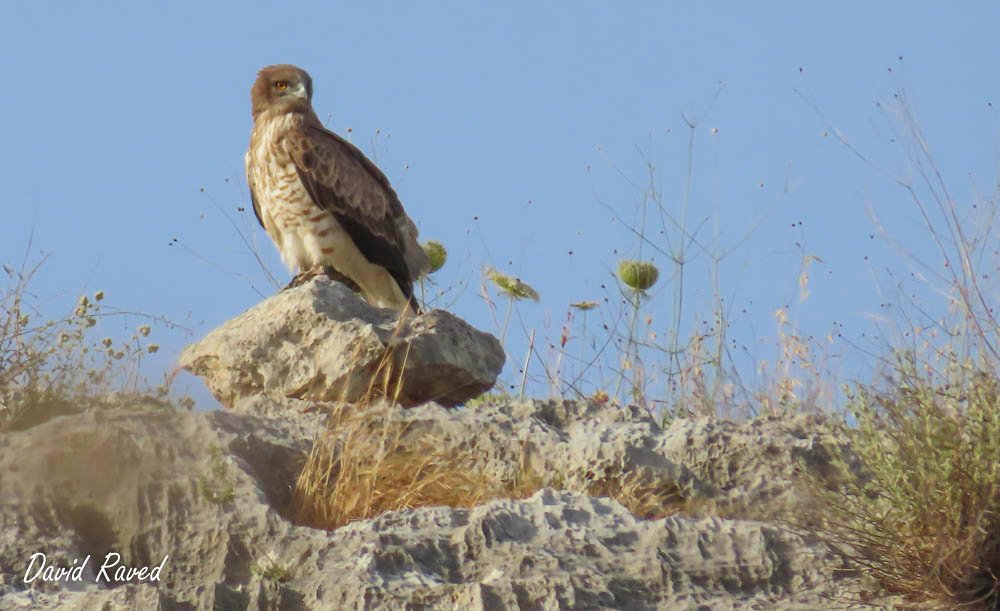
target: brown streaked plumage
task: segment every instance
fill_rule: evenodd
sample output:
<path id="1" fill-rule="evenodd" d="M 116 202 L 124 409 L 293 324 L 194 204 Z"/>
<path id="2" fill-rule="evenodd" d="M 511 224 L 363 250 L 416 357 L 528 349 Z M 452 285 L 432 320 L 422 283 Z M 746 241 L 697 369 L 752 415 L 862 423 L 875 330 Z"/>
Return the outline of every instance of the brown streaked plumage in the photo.
<path id="1" fill-rule="evenodd" d="M 312 78 L 303 70 L 290 64 L 263 67 L 250 91 L 254 124 L 245 162 L 254 210 L 262 226 L 277 246 L 285 263 L 303 273 L 328 265 L 355 283 L 368 302 L 378 307 L 418 310 L 413 295 L 413 282 L 429 268 L 426 256 L 417 241 L 417 231 L 385 175 L 355 146 L 323 127 L 312 107 Z"/>

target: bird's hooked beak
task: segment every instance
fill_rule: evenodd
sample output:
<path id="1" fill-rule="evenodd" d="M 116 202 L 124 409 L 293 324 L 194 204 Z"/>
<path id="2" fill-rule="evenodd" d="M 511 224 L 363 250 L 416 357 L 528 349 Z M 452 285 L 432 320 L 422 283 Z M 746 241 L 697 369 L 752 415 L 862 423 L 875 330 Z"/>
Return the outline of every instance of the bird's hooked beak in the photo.
<path id="1" fill-rule="evenodd" d="M 290 89 L 288 93 L 293 96 L 304 99 L 308 99 L 308 92 L 305 84 L 300 81 L 294 88 Z"/>

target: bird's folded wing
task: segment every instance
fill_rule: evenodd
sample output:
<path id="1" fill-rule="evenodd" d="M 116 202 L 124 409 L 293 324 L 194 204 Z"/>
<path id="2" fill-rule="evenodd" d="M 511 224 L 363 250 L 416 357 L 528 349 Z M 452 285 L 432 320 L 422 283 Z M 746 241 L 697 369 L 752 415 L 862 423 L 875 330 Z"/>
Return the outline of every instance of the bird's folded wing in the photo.
<path id="1" fill-rule="evenodd" d="M 412 287 L 415 275 L 407 263 L 402 227 L 412 226 L 387 178 L 363 153 L 352 144 L 322 127 L 307 127 L 290 133 L 284 141 L 301 181 L 316 204 L 332 214 L 360 251 L 370 262 L 386 269 L 408 299 L 412 298 Z"/>

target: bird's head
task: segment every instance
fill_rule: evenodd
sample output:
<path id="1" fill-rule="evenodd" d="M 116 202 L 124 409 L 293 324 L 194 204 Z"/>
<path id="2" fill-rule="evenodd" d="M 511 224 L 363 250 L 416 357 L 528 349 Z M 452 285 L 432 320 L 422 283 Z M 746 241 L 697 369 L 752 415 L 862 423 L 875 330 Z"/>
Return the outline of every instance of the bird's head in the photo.
<path id="1" fill-rule="evenodd" d="M 260 70 L 251 91 L 252 112 L 254 117 L 268 111 L 280 114 L 296 111 L 303 111 L 311 108 L 312 86 L 312 79 L 306 71 L 293 65 L 287 64 L 281 64 L 266 67 Z"/>

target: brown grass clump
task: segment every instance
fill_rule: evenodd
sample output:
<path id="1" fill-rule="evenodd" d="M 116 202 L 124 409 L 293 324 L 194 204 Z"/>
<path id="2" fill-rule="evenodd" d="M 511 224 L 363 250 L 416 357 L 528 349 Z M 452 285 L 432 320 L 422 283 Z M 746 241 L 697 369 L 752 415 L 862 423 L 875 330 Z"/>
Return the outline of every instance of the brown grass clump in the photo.
<path id="1" fill-rule="evenodd" d="M 632 472 L 607 476 L 590 484 L 585 493 L 595 497 L 609 497 L 615 500 L 637 517 L 650 520 L 654 520 L 682 513 L 687 513 L 694 508 L 691 501 L 685 497 L 679 487 L 673 484 L 651 482 Z"/>
<path id="2" fill-rule="evenodd" d="M 485 474 L 473 468 L 468 456 L 443 444 L 433 437 L 408 435 L 408 426 L 392 419 L 391 410 L 398 409 L 385 402 L 354 407 L 339 406 L 328 427 L 316 441 L 296 484 L 295 499 L 298 519 L 313 526 L 334 529 L 353 521 L 371 518 L 386 512 L 425 506 L 443 505 L 468 508 L 497 495 L 500 485 Z"/>
<path id="3" fill-rule="evenodd" d="M 484 472 L 471 450 L 454 447 L 442 439 L 410 430 L 410 425 L 393 418 L 394 402 L 403 383 L 397 372 L 403 370 L 389 348 L 383 357 L 364 396 L 353 405 L 342 401 L 335 405 L 325 428 L 317 437 L 296 482 L 294 494 L 294 513 L 300 522 L 317 528 L 334 529 L 354 521 L 372 518 L 386 512 L 426 506 L 446 506 L 468 508 L 499 498 L 526 498 L 544 487 L 566 488 L 562 477 L 549 481 L 522 463 L 509 480 Z M 653 519 L 675 514 L 688 506 L 678 487 L 650 483 L 631 473 L 621 473 L 587 481 L 579 491 L 595 496 L 607 496 L 615 499 L 639 517 Z"/>
<path id="4" fill-rule="evenodd" d="M 471 455 L 467 452 L 451 448 L 434 437 L 409 434 L 409 424 L 392 419 L 392 414 L 403 383 L 400 374 L 404 365 L 395 366 L 394 349 L 390 347 L 383 356 L 365 394 L 354 405 L 341 401 L 334 408 L 326 428 L 317 438 L 296 483 L 294 501 L 297 518 L 306 524 L 332 530 L 353 521 L 368 519 L 389 511 L 436 505 L 470 507 L 498 495 L 502 485 L 472 466 Z"/>
<path id="5" fill-rule="evenodd" d="M 685 512 L 691 505 L 676 486 L 649 482 L 633 473 L 610 475 L 578 487 L 568 486 L 559 479 L 546 483 L 540 475 L 522 468 L 508 481 L 482 471 L 470 451 L 454 448 L 436 437 L 410 432 L 408 424 L 392 419 L 392 410 L 399 409 L 384 400 L 369 404 L 337 405 L 326 429 L 316 440 L 295 486 L 296 519 L 313 527 L 334 529 L 354 521 L 372 518 L 386 512 L 428 506 L 472 507 L 499 498 L 526 498 L 546 486 L 559 489 L 577 489 L 591 496 L 613 498 L 641 519 L 656 519 Z"/>

